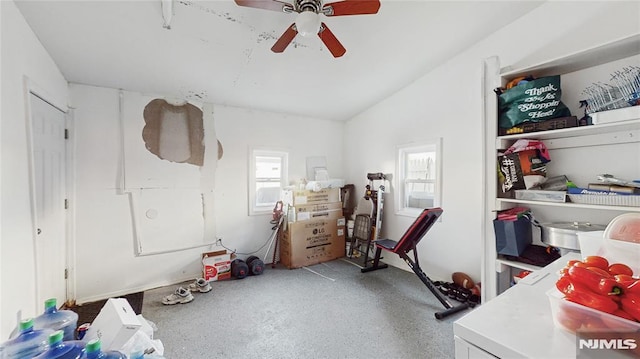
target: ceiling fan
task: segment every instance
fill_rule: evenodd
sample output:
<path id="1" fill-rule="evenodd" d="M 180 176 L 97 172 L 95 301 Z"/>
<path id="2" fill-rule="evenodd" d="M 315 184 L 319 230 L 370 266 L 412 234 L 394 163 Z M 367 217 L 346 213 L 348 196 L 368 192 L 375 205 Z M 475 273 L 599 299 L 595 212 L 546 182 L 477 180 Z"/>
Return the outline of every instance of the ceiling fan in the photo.
<path id="1" fill-rule="evenodd" d="M 343 46 L 320 18 L 320 14 L 331 17 L 336 16 L 370 14 L 376 14 L 380 6 L 379 0 L 346 0 L 323 4 L 323 0 L 295 0 L 291 3 L 275 0 L 235 0 L 237 5 L 287 13 L 298 13 L 296 20 L 281 36 L 276 42 L 271 49 L 273 52 L 282 53 L 293 40 L 297 34 L 304 36 L 311 36 L 316 33 L 334 57 L 340 57 L 347 51 Z"/>

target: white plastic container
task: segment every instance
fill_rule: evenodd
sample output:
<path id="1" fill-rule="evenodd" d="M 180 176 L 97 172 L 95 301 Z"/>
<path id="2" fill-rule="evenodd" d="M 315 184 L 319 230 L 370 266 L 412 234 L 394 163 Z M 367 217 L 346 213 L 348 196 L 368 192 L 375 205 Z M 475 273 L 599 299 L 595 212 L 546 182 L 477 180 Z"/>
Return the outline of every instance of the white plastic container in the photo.
<path id="1" fill-rule="evenodd" d="M 602 246 L 604 242 L 604 230 L 598 230 L 600 231 L 579 232 L 577 233 L 581 255 L 583 259 L 588 256 L 597 255 L 601 255 L 600 251 Z"/>
<path id="2" fill-rule="evenodd" d="M 579 245 L 582 258 L 592 255 L 604 256 L 611 263 L 623 263 L 627 265 L 634 271 L 634 275 L 640 275 L 640 213 L 627 213 L 616 217 L 609 223 L 604 231 L 582 232 L 578 234 Z"/>
<path id="3" fill-rule="evenodd" d="M 620 262 L 626 264 L 631 267 L 635 275 L 640 275 L 640 213 L 627 213 L 615 217 L 609 224 L 605 230 L 602 248 L 600 249 L 601 255 L 608 259 L 610 263 Z"/>

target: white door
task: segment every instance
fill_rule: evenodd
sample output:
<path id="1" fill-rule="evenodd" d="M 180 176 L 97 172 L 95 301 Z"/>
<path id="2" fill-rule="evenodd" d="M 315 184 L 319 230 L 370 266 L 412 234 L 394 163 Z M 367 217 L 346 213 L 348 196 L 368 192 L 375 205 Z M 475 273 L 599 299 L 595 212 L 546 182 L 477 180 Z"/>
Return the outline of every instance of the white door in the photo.
<path id="1" fill-rule="evenodd" d="M 39 312 L 43 309 L 44 301 L 49 298 L 57 298 L 58 307 L 66 301 L 66 288 L 65 271 L 67 259 L 66 254 L 66 215 L 65 210 L 66 188 L 65 113 L 34 95 L 30 93 L 32 140 L 32 149 L 34 169 L 34 180 L 36 240 L 35 246 L 36 252 L 36 296 Z"/>

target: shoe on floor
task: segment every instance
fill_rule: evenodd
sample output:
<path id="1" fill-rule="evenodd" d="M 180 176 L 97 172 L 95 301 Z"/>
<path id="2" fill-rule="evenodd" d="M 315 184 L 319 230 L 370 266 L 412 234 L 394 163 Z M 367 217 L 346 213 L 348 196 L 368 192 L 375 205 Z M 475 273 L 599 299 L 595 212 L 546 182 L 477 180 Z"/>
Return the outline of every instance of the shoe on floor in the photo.
<path id="1" fill-rule="evenodd" d="M 180 287 L 175 290 L 175 292 L 167 296 L 162 299 L 162 303 L 166 305 L 172 305 L 180 303 L 180 304 L 184 304 L 192 301 L 194 298 L 189 289 L 187 289 Z"/>
<path id="2" fill-rule="evenodd" d="M 209 292 L 212 288 L 209 282 L 207 281 L 203 278 L 197 278 L 193 283 L 189 284 L 189 290 L 192 292 L 197 292 L 204 293 Z"/>

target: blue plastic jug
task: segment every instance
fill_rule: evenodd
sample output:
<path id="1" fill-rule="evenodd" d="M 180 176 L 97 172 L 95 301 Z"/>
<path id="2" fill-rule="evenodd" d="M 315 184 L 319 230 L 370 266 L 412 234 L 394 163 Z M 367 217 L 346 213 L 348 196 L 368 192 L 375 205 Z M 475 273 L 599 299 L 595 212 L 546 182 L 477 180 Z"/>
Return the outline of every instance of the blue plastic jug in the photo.
<path id="1" fill-rule="evenodd" d="M 63 341 L 64 332 L 62 330 L 58 330 L 49 336 L 49 348 L 41 354 L 35 357 L 35 359 L 80 359 L 84 353 L 85 342 L 75 340 L 71 341 Z"/>
<path id="2" fill-rule="evenodd" d="M 48 341 L 49 335 L 55 332 L 51 329 L 34 330 L 33 318 L 29 318 L 21 321 L 19 325 L 19 334 L 14 338 L 0 344 L 0 359 L 30 359 L 44 352 L 48 347 Z"/>
<path id="3" fill-rule="evenodd" d="M 44 313 L 34 318 L 34 329 L 42 329 L 47 328 L 55 330 L 64 330 L 64 335 L 63 340 L 68 341 L 75 339 L 75 331 L 77 326 L 78 314 L 70 310 L 57 310 L 57 301 L 54 297 L 45 301 Z"/>
<path id="4" fill-rule="evenodd" d="M 127 359 L 126 355 L 123 354 L 117 351 L 107 351 L 103 352 L 101 349 L 101 342 L 99 338 L 96 338 L 91 340 L 86 344 L 84 356 L 83 354 L 82 359 Z"/>

